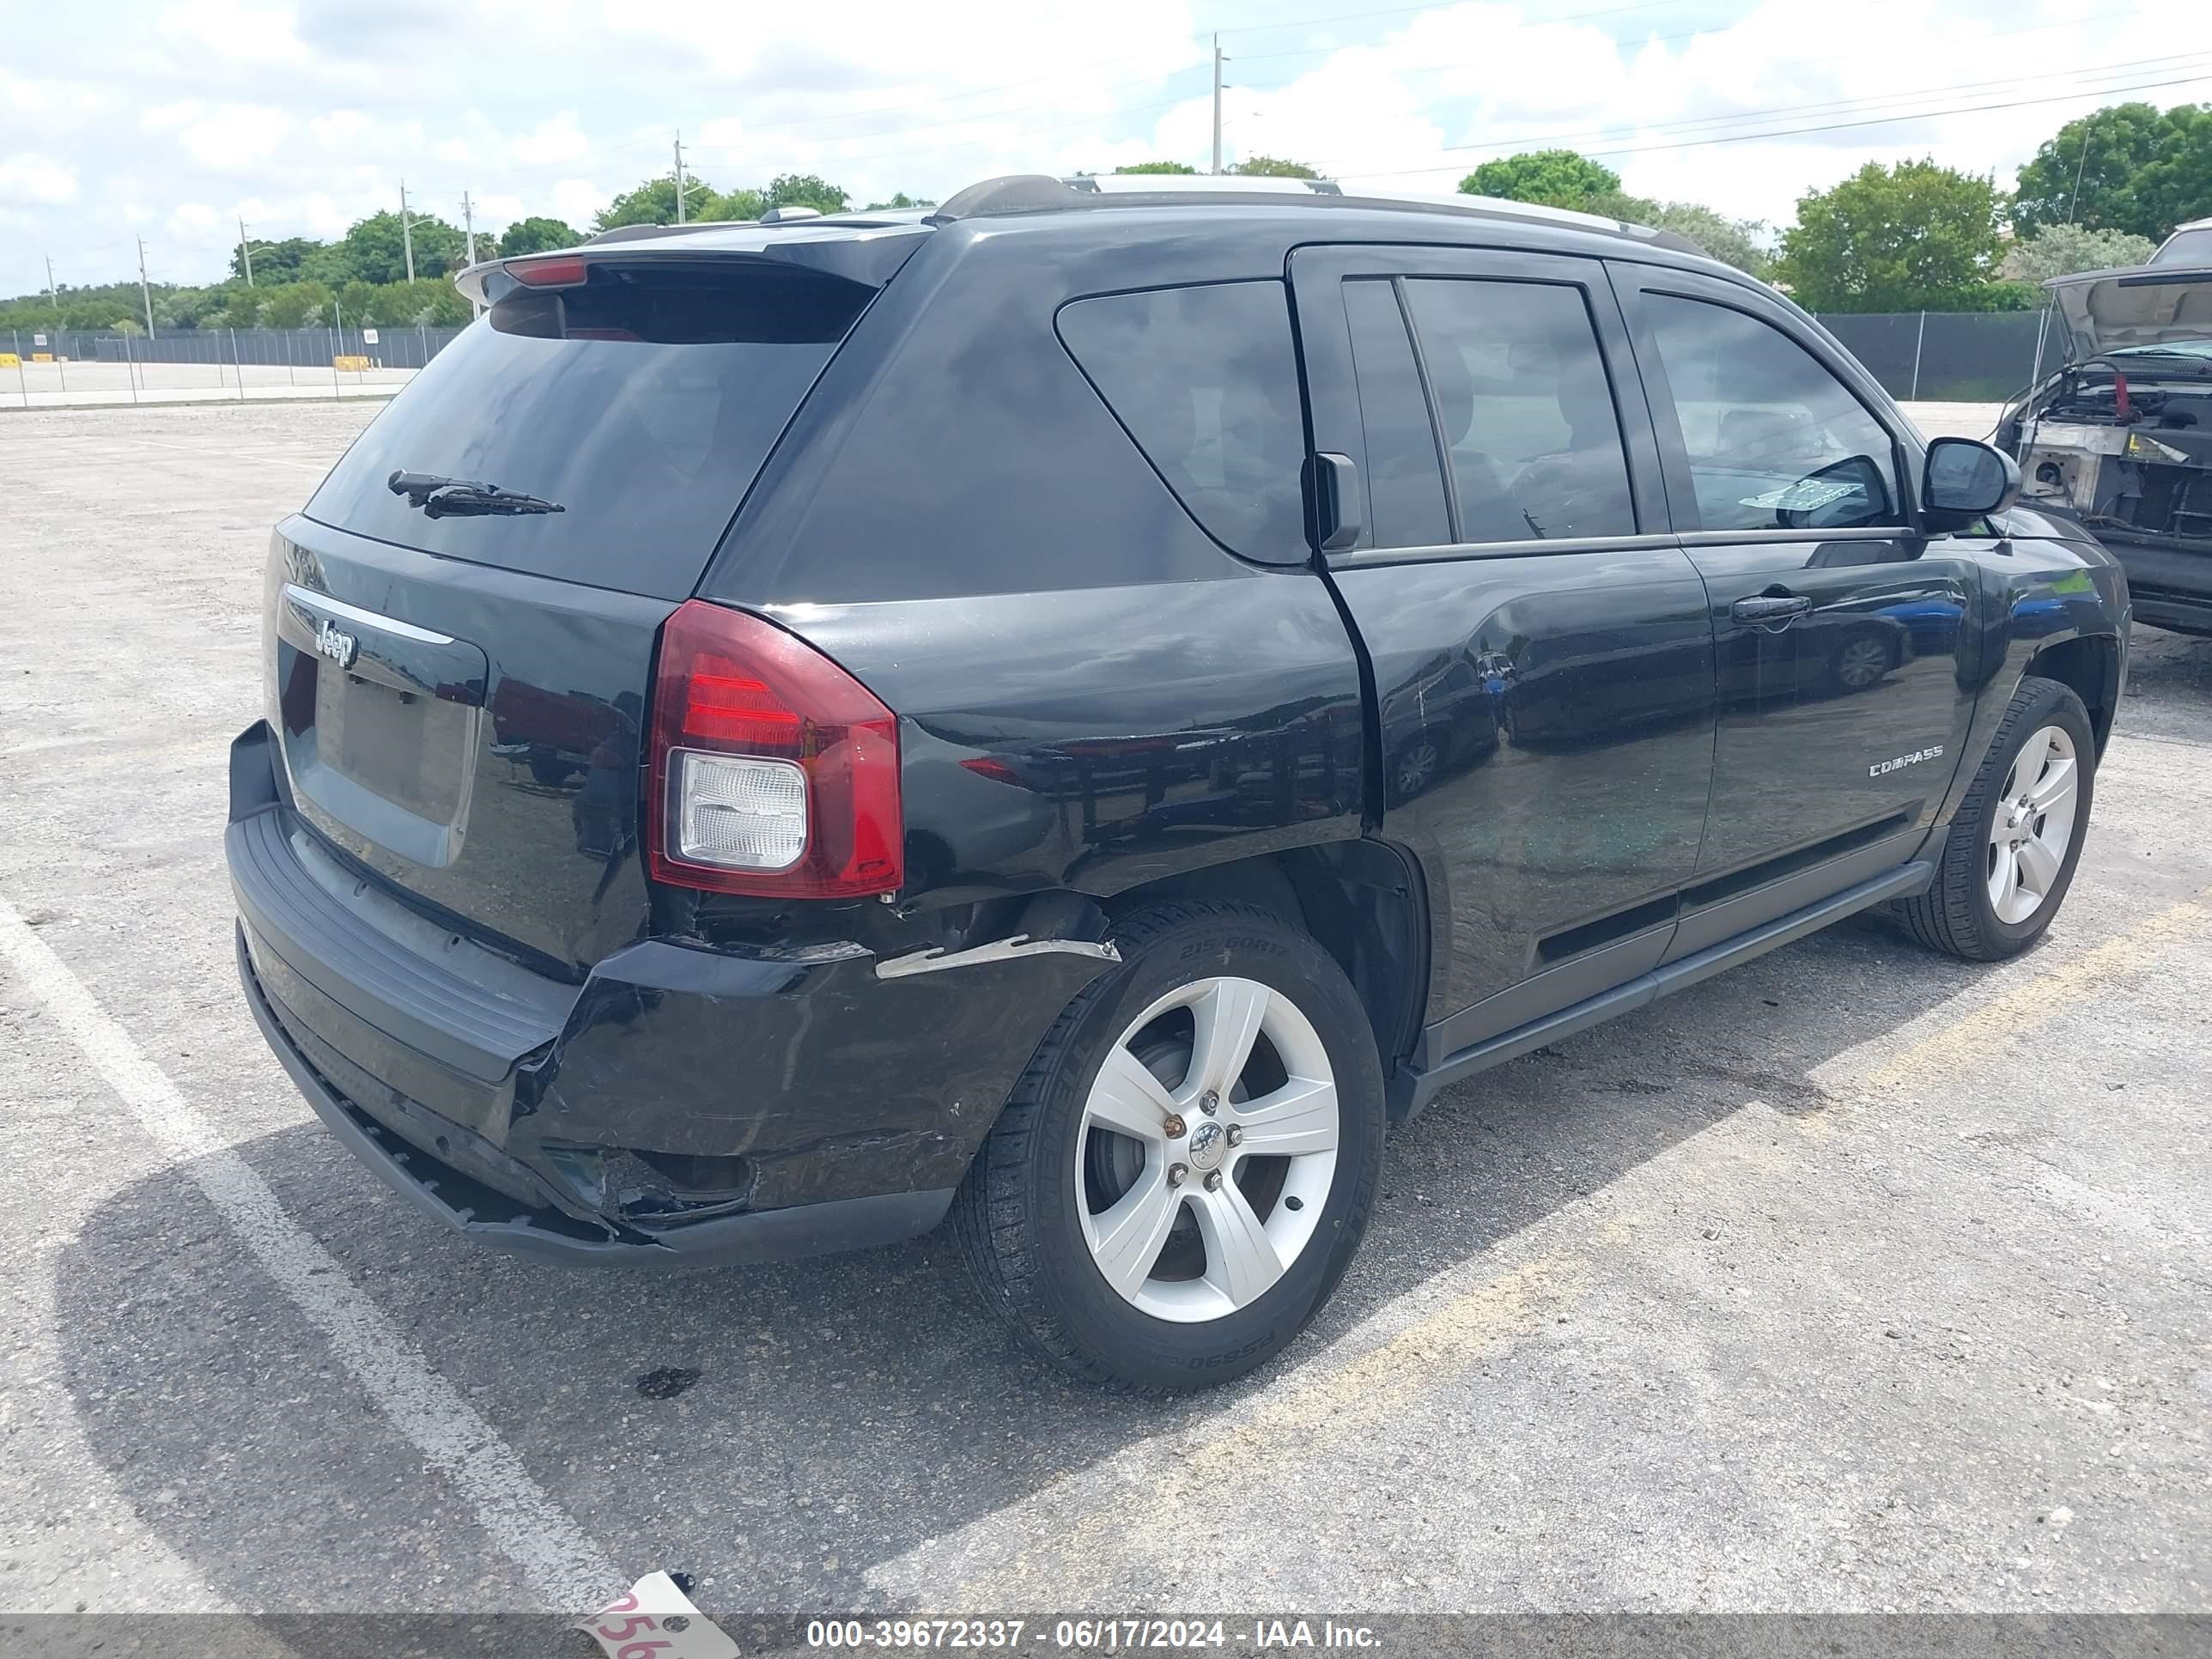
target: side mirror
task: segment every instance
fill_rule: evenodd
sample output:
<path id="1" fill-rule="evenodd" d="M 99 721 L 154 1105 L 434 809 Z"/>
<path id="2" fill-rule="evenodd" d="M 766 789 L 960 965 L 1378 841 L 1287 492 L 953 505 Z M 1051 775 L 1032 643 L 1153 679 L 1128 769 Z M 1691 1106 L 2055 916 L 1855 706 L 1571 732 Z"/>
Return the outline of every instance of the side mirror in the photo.
<path id="1" fill-rule="evenodd" d="M 2016 462 L 1992 447 L 1978 441 L 1956 437 L 1934 439 L 1928 449 L 1922 489 L 1923 517 L 1927 529 L 1941 532 L 1961 530 L 1981 518 L 2011 506 L 2019 498 L 2022 483 Z"/>

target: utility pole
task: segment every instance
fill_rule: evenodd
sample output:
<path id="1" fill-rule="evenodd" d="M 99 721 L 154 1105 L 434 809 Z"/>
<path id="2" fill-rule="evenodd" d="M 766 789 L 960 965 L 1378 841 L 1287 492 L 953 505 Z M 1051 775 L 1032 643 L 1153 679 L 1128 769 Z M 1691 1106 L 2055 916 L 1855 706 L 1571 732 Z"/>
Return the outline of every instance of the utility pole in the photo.
<path id="1" fill-rule="evenodd" d="M 142 289 L 148 336 L 150 341 L 155 333 L 154 318 L 150 301 L 150 289 L 148 283 L 145 258 L 145 248 L 143 236 L 137 239 Z"/>
<path id="2" fill-rule="evenodd" d="M 407 282 L 411 283 L 416 279 L 411 246 L 411 228 L 407 204 L 406 188 L 403 179 L 399 185 L 400 213 Z"/>
<path id="3" fill-rule="evenodd" d="M 240 235 L 240 240 L 244 276 L 250 289 L 255 285 L 251 261 L 251 245 L 248 239 L 246 227 L 241 215 L 238 221 Z"/>
<path id="4" fill-rule="evenodd" d="M 476 262 L 476 251 L 473 230 L 472 204 L 470 193 L 465 190 L 462 204 L 464 212 L 466 265 L 472 266 Z M 480 303 L 471 299 L 471 316 L 481 316 L 483 307 Z"/>
<path id="5" fill-rule="evenodd" d="M 685 195 L 684 173 L 680 133 L 679 129 L 675 135 L 674 155 L 675 216 L 675 222 L 680 226 L 685 222 Z"/>
<path id="6" fill-rule="evenodd" d="M 1224 85 L 1222 71 L 1226 60 L 1220 48 L 1218 32 L 1212 37 L 1213 74 L 1212 87 L 1212 174 L 1218 175 L 1222 173 L 1222 94 Z"/>
<path id="7" fill-rule="evenodd" d="M 44 257 L 48 279 L 48 289 L 50 302 L 55 313 L 58 326 L 61 321 L 62 314 L 58 303 L 58 294 L 54 280 L 51 255 Z"/>

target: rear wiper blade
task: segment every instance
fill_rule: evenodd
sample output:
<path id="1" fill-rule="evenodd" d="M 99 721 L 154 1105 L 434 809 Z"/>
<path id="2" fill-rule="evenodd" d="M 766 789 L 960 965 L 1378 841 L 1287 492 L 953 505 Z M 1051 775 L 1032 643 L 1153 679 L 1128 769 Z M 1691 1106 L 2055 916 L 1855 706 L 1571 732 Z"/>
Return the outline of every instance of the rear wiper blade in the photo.
<path id="1" fill-rule="evenodd" d="M 386 481 L 392 493 L 406 496 L 410 505 L 423 509 L 427 516 L 550 514 L 565 512 L 563 505 L 520 492 L 505 489 L 496 484 L 430 474 L 394 471 Z"/>

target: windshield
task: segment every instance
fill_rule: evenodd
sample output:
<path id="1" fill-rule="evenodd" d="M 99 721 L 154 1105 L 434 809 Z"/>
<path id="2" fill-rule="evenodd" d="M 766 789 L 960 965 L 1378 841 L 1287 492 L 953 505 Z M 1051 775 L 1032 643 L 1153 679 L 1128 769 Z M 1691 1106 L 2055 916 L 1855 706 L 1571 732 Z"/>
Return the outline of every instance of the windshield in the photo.
<path id="1" fill-rule="evenodd" d="M 308 504 L 307 516 L 336 527 L 453 558 L 661 598 L 686 598 L 771 447 L 873 290 L 843 279 L 781 265 L 726 260 L 656 265 L 617 261 L 594 263 L 586 283 L 565 289 L 516 289 L 437 356 L 356 441 Z M 473 510 L 428 513 L 388 483 L 394 472 L 498 487 L 560 508 L 537 512 Z"/>
<path id="2" fill-rule="evenodd" d="M 2106 358 L 2137 358 L 2147 357 L 2183 358 L 2212 362 L 2212 337 L 2122 348 L 2101 354 Z"/>
<path id="3" fill-rule="evenodd" d="M 2212 227 L 2177 231 L 2156 251 L 2149 263 L 2158 266 L 2179 266 L 2212 267 Z"/>

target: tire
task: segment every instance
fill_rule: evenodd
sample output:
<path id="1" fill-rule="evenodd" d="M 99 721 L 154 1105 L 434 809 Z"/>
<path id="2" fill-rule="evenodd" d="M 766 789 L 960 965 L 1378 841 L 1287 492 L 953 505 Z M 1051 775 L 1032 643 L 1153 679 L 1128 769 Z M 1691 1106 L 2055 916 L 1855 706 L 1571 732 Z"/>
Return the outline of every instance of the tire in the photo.
<path id="1" fill-rule="evenodd" d="M 1363 1006 L 1337 963 L 1312 939 L 1265 910 L 1243 904 L 1181 900 L 1147 906 L 1114 927 L 1124 963 L 1080 991 L 1048 1031 L 972 1165 L 955 1204 L 955 1235 L 983 1297 L 1035 1352 L 1085 1382 L 1163 1395 L 1221 1383 L 1260 1366 L 1286 1346 L 1333 1293 L 1365 1232 L 1379 1180 L 1386 1109 L 1377 1047 Z M 1200 1033 L 1243 1027 L 1255 1009 L 1259 1020 L 1248 1062 L 1212 1105 L 1191 1066 Z M 1334 1086 L 1334 1150 L 1321 1151 L 1322 1115 L 1312 1081 L 1325 1063 Z M 1116 1240 L 1143 1237 L 1123 1251 L 1120 1288 L 1107 1274 Z M 1306 1150 L 1273 1156 L 1233 1150 L 1265 1141 Z M 1143 1140 L 1100 1120 L 1142 1118 Z"/>
<path id="2" fill-rule="evenodd" d="M 1923 945 L 1965 960 L 1995 962 L 2020 953 L 2042 936 L 2064 901 L 2086 838 L 2094 795 L 2095 751 L 2094 733 L 2083 704 L 2070 689 L 2055 681 L 2030 676 L 2021 682 L 1952 824 L 1934 883 L 1928 890 L 1896 907 L 1908 931 Z M 2022 823 L 2014 824 L 2014 810 L 2031 785 L 2014 775 L 2032 740 L 2046 739 L 2055 732 L 2070 753 L 2061 756 L 2057 741 L 2047 741 L 2040 760 L 2028 762 L 2044 787 L 2042 799 L 2058 800 L 2058 761 L 2070 761 L 2073 789 L 2063 850 L 2050 853 L 2053 811 L 2024 813 Z M 2025 830 L 2051 859 L 2048 872 L 2023 882 L 2015 902 L 2001 906 L 1997 890 L 2005 865 L 2005 840 Z M 2016 865 L 2027 871 L 2036 862 L 2014 854 Z"/>
<path id="3" fill-rule="evenodd" d="M 1395 753 L 1385 775 L 1393 804 L 1407 801 L 1425 791 L 1443 770 L 1449 753 L 1445 738 L 1439 732 L 1421 732 L 1403 742 Z"/>

